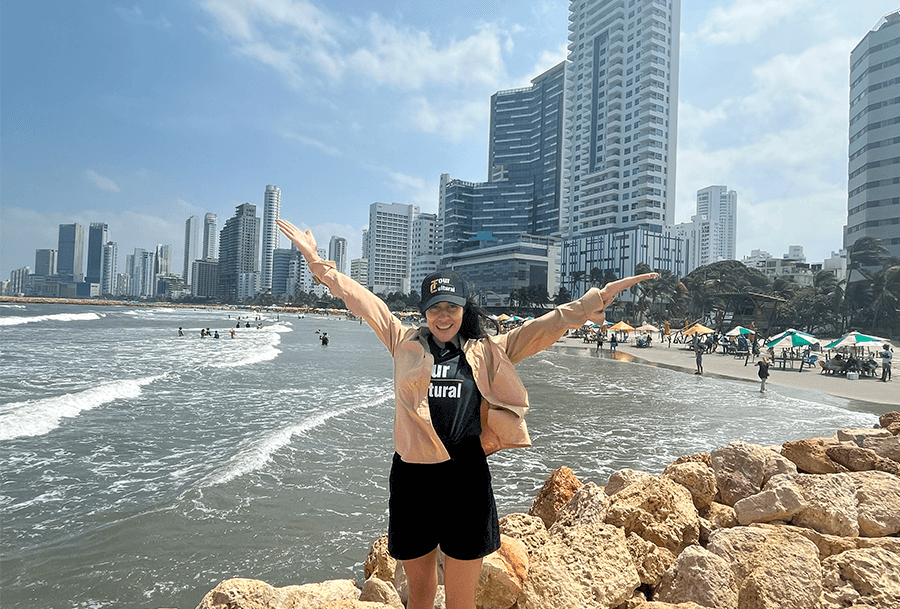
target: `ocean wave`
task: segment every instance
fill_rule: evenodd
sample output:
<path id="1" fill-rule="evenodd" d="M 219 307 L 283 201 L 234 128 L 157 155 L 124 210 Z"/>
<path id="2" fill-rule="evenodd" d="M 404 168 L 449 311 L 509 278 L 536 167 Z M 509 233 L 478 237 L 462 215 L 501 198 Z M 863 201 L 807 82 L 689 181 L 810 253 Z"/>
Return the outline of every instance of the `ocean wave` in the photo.
<path id="1" fill-rule="evenodd" d="M 92 312 L 87 313 L 66 313 L 26 317 L 22 316 L 18 317 L 4 317 L 0 318 L 0 326 L 10 326 L 51 321 L 56 322 L 83 321 L 91 321 L 101 319 L 101 316 Z"/>
<path id="2" fill-rule="evenodd" d="M 200 483 L 200 487 L 220 485 L 262 468 L 273 456 L 279 450 L 289 444 L 294 436 L 306 433 L 325 424 L 328 420 L 363 407 L 371 407 L 373 398 L 369 397 L 347 406 L 309 417 L 304 420 L 271 433 L 259 440 L 252 442 L 245 448 L 231 458 L 226 466 L 208 476 Z M 381 402 L 392 397 L 392 391 L 386 391 L 384 396 L 374 401 Z"/>
<path id="3" fill-rule="evenodd" d="M 82 391 L 44 399 L 7 404 L 0 409 L 0 441 L 44 435 L 57 428 L 63 418 L 74 418 L 84 411 L 93 409 L 119 399 L 133 399 L 140 395 L 143 387 L 165 376 L 158 375 L 136 379 L 112 381 Z"/>

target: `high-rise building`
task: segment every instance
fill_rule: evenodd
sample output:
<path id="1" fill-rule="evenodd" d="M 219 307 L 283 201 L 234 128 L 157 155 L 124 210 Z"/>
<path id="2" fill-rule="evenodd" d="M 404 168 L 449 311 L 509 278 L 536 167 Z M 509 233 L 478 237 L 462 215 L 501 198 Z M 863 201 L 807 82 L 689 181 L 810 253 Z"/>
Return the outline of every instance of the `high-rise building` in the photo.
<path id="1" fill-rule="evenodd" d="M 250 292 L 258 288 L 260 251 L 260 220 L 256 215 L 256 206 L 248 203 L 236 207 L 235 215 L 227 220 L 220 234 L 219 260 L 218 271 L 219 293 L 224 302 L 233 303 L 245 299 Z M 248 276 L 253 275 L 255 288 L 250 286 L 252 278 Z"/>
<path id="2" fill-rule="evenodd" d="M 893 257 L 900 257 L 900 43 L 900 9 L 885 15 L 850 53 L 850 87 L 848 189 L 848 217 L 843 239 L 844 248 L 848 248 L 863 236 L 878 238 Z"/>
<path id="3" fill-rule="evenodd" d="M 117 242 L 108 241 L 104 244 L 102 252 L 102 265 L 100 279 L 100 294 L 118 296 L 117 289 Z"/>
<path id="4" fill-rule="evenodd" d="M 84 239 L 84 227 L 79 224 L 59 224 L 59 232 L 57 266 L 57 271 L 61 281 L 78 282 L 83 281 L 84 255 L 83 243 Z"/>
<path id="5" fill-rule="evenodd" d="M 365 255 L 368 260 L 368 287 L 375 293 L 399 292 L 410 293 L 410 245 L 412 224 L 419 211 L 419 206 L 392 203 L 388 204 L 376 202 L 370 205 L 369 217 L 368 250 Z"/>
<path id="6" fill-rule="evenodd" d="M 438 238 L 439 228 L 438 215 L 429 213 L 420 213 L 413 222 L 411 234 L 411 271 L 410 290 L 419 292 L 424 278 L 437 270 L 440 264 L 440 242 Z"/>
<path id="7" fill-rule="evenodd" d="M 736 249 L 737 197 L 735 190 L 728 191 L 727 186 L 719 186 L 713 185 L 697 191 L 697 215 L 706 217 L 710 224 L 709 242 L 707 251 L 700 252 L 699 261 L 700 266 L 723 260 L 734 260 Z"/>
<path id="8" fill-rule="evenodd" d="M 350 269 L 349 276 L 354 280 L 363 285 L 367 284 L 368 274 L 368 260 L 365 258 L 355 258 L 350 260 Z"/>
<path id="9" fill-rule="evenodd" d="M 203 259 L 214 260 L 218 259 L 218 238 L 217 215 L 212 213 L 206 213 L 204 218 L 203 241 L 201 256 Z"/>
<path id="10" fill-rule="evenodd" d="M 336 265 L 336 270 L 344 274 L 347 274 L 348 247 L 347 239 L 337 236 L 331 236 L 329 243 L 328 254 L 328 259 L 334 261 Z"/>
<path id="11" fill-rule="evenodd" d="M 182 277 L 186 285 L 191 285 L 193 269 L 193 262 L 199 258 L 200 243 L 199 238 L 200 224 L 200 220 L 199 216 L 192 216 L 186 220 L 185 227 L 185 232 Z"/>
<path id="12" fill-rule="evenodd" d="M 108 241 L 108 227 L 107 223 L 97 222 L 89 224 L 87 267 L 85 281 L 89 283 L 100 283 L 101 279 L 103 260 L 103 247 Z"/>
<path id="13" fill-rule="evenodd" d="M 57 274 L 57 250 L 49 249 L 38 249 L 35 254 L 35 275 L 49 277 Z"/>
<path id="14" fill-rule="evenodd" d="M 280 243 L 280 234 L 276 221 L 280 219 L 281 205 L 281 191 L 276 185 L 267 185 L 264 194 L 263 222 L 262 227 L 261 271 L 260 292 L 272 291 L 273 258 L 274 250 L 278 248 Z"/>
<path id="15" fill-rule="evenodd" d="M 192 296 L 200 298 L 216 298 L 218 291 L 218 261 L 212 258 L 196 259 L 192 264 L 192 276 L 195 280 L 191 285 L 191 292 Z"/>
<path id="16" fill-rule="evenodd" d="M 273 256 L 273 273 L 271 294 L 276 297 L 296 295 L 297 284 L 296 279 L 297 275 L 296 262 L 302 257 L 295 245 L 290 248 L 279 248 L 274 251 Z"/>
<path id="17" fill-rule="evenodd" d="M 171 274 L 172 250 L 172 246 L 157 244 L 154 260 L 154 276 L 167 275 Z"/>
<path id="18" fill-rule="evenodd" d="M 570 2 L 565 120 L 565 141 L 560 228 L 564 240 L 560 270 L 564 284 L 571 290 L 576 276 L 598 270 L 621 276 L 631 274 L 638 263 L 645 262 L 655 269 L 681 273 L 680 245 L 664 235 L 664 228 L 674 222 L 680 19 L 680 0 L 577 0 Z"/>

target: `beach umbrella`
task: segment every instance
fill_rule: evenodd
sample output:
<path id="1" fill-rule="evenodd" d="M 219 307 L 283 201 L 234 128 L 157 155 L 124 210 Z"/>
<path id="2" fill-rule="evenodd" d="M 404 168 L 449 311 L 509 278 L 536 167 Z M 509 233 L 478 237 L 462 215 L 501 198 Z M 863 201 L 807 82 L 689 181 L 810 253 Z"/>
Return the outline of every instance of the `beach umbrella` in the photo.
<path id="1" fill-rule="evenodd" d="M 726 333 L 726 336 L 731 337 L 736 337 L 740 335 L 746 335 L 755 334 L 755 331 L 739 325 Z"/>
<path id="2" fill-rule="evenodd" d="M 643 332 L 641 331 L 657 332 L 660 330 L 659 329 L 651 324 L 647 323 L 635 329 L 637 330 L 635 331 Z"/>
<path id="3" fill-rule="evenodd" d="M 684 335 L 710 334 L 715 331 L 698 323 L 684 331 Z"/>
<path id="4" fill-rule="evenodd" d="M 825 346 L 824 349 L 836 349 L 842 347 L 867 346 L 879 346 L 890 342 L 886 339 L 864 334 L 854 331 L 841 338 Z"/>
<path id="5" fill-rule="evenodd" d="M 620 321 L 609 328 L 609 330 L 614 331 L 619 331 L 630 332 L 634 330 L 634 328 L 624 321 Z"/>
<path id="6" fill-rule="evenodd" d="M 786 330 L 767 339 L 767 344 L 783 340 L 785 337 L 793 335 L 801 335 L 812 342 L 806 344 L 818 343 L 819 341 L 812 335 L 808 333 L 802 332 L 792 328 Z"/>
<path id="7" fill-rule="evenodd" d="M 814 345 L 819 343 L 818 339 L 811 335 L 792 330 L 789 330 L 767 342 L 765 346 L 773 348 L 777 346 L 784 347 L 793 347 Z"/>

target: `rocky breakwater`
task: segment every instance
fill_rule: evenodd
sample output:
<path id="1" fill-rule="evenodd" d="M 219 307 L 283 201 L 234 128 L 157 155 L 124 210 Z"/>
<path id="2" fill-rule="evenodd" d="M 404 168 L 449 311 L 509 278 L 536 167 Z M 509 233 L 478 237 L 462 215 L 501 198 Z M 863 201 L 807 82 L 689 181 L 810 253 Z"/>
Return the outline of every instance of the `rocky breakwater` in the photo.
<path id="1" fill-rule="evenodd" d="M 833 437 L 804 439 L 769 448 L 738 441 L 705 453 L 680 457 L 657 476 L 634 470 L 615 471 L 605 486 L 580 481 L 568 467 L 553 472 L 527 512 L 501 518 L 502 548 L 485 559 L 476 599 L 480 609 L 695 609 L 699 607 L 722 609 L 897 609 L 900 600 L 900 412 L 881 416 L 879 429 L 840 429 Z M 364 565 L 365 584 L 360 588 L 351 579 L 277 589 L 255 580 L 227 580 L 207 594 L 197 609 L 403 609 L 407 588 L 402 568 L 388 555 L 385 535 L 373 544 Z M 444 607 L 441 587 L 434 607 Z"/>

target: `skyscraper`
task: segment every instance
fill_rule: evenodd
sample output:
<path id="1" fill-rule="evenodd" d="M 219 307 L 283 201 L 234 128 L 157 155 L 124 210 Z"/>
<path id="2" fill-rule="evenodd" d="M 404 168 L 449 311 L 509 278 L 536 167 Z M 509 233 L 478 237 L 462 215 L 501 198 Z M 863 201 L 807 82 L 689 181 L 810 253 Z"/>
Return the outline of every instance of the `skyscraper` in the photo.
<path id="1" fill-rule="evenodd" d="M 35 268 L 34 275 L 50 277 L 57 274 L 57 250 L 49 249 L 37 249 L 35 256 Z"/>
<path id="2" fill-rule="evenodd" d="M 204 223 L 203 242 L 201 256 L 203 259 L 212 260 L 218 259 L 218 238 L 217 215 L 212 213 L 206 213 L 204 219 Z"/>
<path id="3" fill-rule="evenodd" d="M 117 243 L 109 241 L 103 245 L 102 260 L 102 266 L 100 280 L 100 294 L 117 296 L 117 256 Z"/>
<path id="4" fill-rule="evenodd" d="M 697 191 L 697 214 L 706 217 L 710 223 L 709 245 L 706 253 L 701 252 L 699 262 L 700 266 L 723 260 L 734 260 L 736 251 L 737 197 L 735 190 L 729 191 L 727 186 L 719 186 L 713 185 Z"/>
<path id="5" fill-rule="evenodd" d="M 271 291 L 273 270 L 273 253 L 279 247 L 280 233 L 275 221 L 280 219 L 281 203 L 281 191 L 276 185 L 267 185 L 264 194 L 263 225 L 262 224 L 261 278 L 259 287 L 261 292 Z"/>
<path id="6" fill-rule="evenodd" d="M 328 255 L 328 259 L 334 261 L 336 265 L 336 270 L 345 274 L 347 273 L 348 247 L 347 239 L 339 236 L 331 236 L 329 243 Z"/>
<path id="7" fill-rule="evenodd" d="M 848 181 L 848 217 L 844 232 L 843 245 L 847 249 L 860 238 L 866 236 L 878 238 L 893 257 L 900 257 L 900 118 L 900 45 L 896 44 L 900 36 L 900 9 L 885 15 L 850 53 L 850 111 Z"/>
<path id="8" fill-rule="evenodd" d="M 621 276 L 632 273 L 637 263 L 645 262 L 655 269 L 684 270 L 670 266 L 678 245 L 663 235 L 663 228 L 674 221 L 680 18 L 680 0 L 572 0 L 569 13 L 568 66 L 566 77 L 565 143 L 560 228 L 564 240 L 561 272 L 570 286 L 571 278 L 594 268 Z"/>
<path id="9" fill-rule="evenodd" d="M 156 247 L 153 272 L 154 270 L 154 280 L 161 275 L 167 275 L 171 274 L 172 245 L 166 245 L 158 244 Z"/>
<path id="10" fill-rule="evenodd" d="M 87 262 L 87 270 L 85 281 L 89 283 L 100 283 L 101 279 L 103 262 L 103 247 L 108 241 L 108 227 L 107 223 L 97 222 L 89 224 L 89 238 Z"/>
<path id="11" fill-rule="evenodd" d="M 191 285 L 193 269 L 193 262 L 198 259 L 198 255 L 200 246 L 199 238 L 200 220 L 199 216 L 192 216 L 186 220 L 185 227 L 184 253 L 183 258 L 182 277 L 186 285 Z"/>
<path id="12" fill-rule="evenodd" d="M 256 206 L 248 203 L 236 207 L 235 215 L 227 220 L 220 234 L 220 243 L 219 262 L 217 271 L 218 277 L 219 293 L 224 302 L 234 303 L 240 301 L 241 289 L 248 293 L 251 279 L 258 286 L 260 239 L 260 220 L 256 215 Z"/>
<path id="13" fill-rule="evenodd" d="M 83 245 L 84 235 L 84 227 L 79 224 L 59 224 L 59 232 L 57 266 L 58 275 L 62 281 L 79 282 L 83 281 L 84 255 Z"/>
<path id="14" fill-rule="evenodd" d="M 410 292 L 410 245 L 412 224 L 419 211 L 419 206 L 392 203 L 388 204 L 376 202 L 370 205 L 368 250 L 365 255 L 368 260 L 368 287 L 376 293 L 383 293 L 399 291 L 405 293 Z"/>

